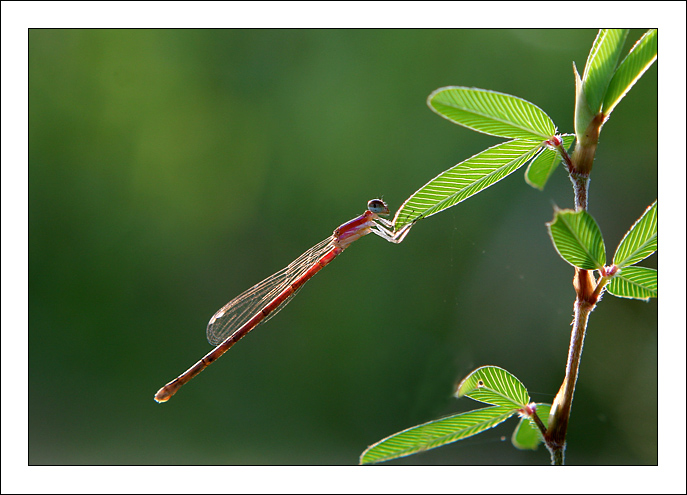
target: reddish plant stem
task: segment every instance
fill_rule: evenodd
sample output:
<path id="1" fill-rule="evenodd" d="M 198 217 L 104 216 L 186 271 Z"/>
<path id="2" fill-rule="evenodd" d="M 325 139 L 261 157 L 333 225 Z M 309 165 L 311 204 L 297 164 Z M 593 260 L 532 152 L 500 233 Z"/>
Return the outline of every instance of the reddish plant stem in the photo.
<path id="1" fill-rule="evenodd" d="M 543 422 L 539 417 L 535 410 L 532 415 L 532 419 L 535 423 L 541 432 L 543 437 L 545 437 L 547 432 L 547 429 Z"/>
<path id="2" fill-rule="evenodd" d="M 588 319 L 594 305 L 578 299 L 575 303 L 575 311 L 565 378 L 554 401 L 549 422 L 549 427 L 545 438 L 547 447 L 552 454 L 552 463 L 562 465 L 564 460 L 565 441 L 574 392 L 578 374 Z M 581 270 L 581 272 L 589 272 Z"/>
<path id="3" fill-rule="evenodd" d="M 549 418 L 549 426 L 545 436 L 545 443 L 551 454 L 552 464 L 563 466 L 567 431 L 574 392 L 579 370 L 583 346 L 589 315 L 595 306 L 600 294 L 596 290 L 596 281 L 590 271 L 576 268 L 573 283 L 576 293 L 576 299 L 574 305 L 574 315 L 565 378 L 554 401 Z M 559 150 L 568 169 L 574 192 L 575 210 L 587 210 L 588 201 L 589 176 L 591 171 L 601 126 L 603 122 L 603 115 L 599 114 L 592 120 L 583 137 L 578 143 L 571 159 L 560 145 Z"/>

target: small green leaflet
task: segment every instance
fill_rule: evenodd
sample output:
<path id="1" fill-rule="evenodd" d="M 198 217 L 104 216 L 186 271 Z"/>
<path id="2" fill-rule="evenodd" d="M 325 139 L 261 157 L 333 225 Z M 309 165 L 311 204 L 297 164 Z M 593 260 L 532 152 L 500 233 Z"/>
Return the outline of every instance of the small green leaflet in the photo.
<path id="1" fill-rule="evenodd" d="M 457 124 L 486 134 L 509 138 L 516 138 L 535 140 L 545 140 L 556 134 L 556 127 L 547 114 L 537 106 L 523 99 L 511 95 L 483 89 L 453 86 L 438 89 L 429 95 L 427 102 L 431 109 L 441 116 Z"/>
<path id="2" fill-rule="evenodd" d="M 538 152 L 542 145 L 541 141 L 525 140 L 516 139 L 499 144 L 485 150 L 443 172 L 423 186 L 409 197 L 397 212 L 394 219 L 394 225 L 396 230 L 421 218 L 428 217 L 456 204 L 479 192 L 512 173 L 522 166 Z"/>
<path id="3" fill-rule="evenodd" d="M 549 178 L 561 161 L 561 155 L 554 149 L 547 147 L 530 162 L 525 174 L 525 180 L 529 185 L 543 191 L 545 185 Z M 566 134 L 561 136 L 563 143 L 562 145 L 565 150 L 569 150 L 575 139 L 575 135 L 571 134 Z"/>
<path id="4" fill-rule="evenodd" d="M 529 403 L 530 399 L 525 387 L 517 378 L 507 371 L 501 368 L 493 366 L 484 366 L 475 370 L 460 383 L 456 393 L 457 397 L 467 396 L 475 400 L 489 404 L 517 409 L 523 408 Z"/>
<path id="5" fill-rule="evenodd" d="M 523 450 L 536 450 L 543 441 L 541 432 L 532 418 L 523 417 L 514 431 L 511 440 L 513 445 L 517 448 Z M 536 403 L 536 414 L 548 428 L 548 419 L 551 407 L 551 404 Z"/>
<path id="6" fill-rule="evenodd" d="M 603 267 L 606 258 L 605 247 L 601 232 L 595 220 L 587 211 L 560 210 L 556 209 L 553 221 L 549 222 L 547 226 L 555 248 L 561 257 L 570 264 L 581 269 L 588 270 L 599 269 Z"/>
<path id="7" fill-rule="evenodd" d="M 657 289 L 657 271 L 651 268 L 636 266 L 627 266 L 619 271 L 613 278 L 606 288 L 608 292 L 618 297 L 646 300 L 647 301 L 652 297 L 656 298 L 658 296 Z"/>
<path id="8" fill-rule="evenodd" d="M 607 119 L 615 107 L 619 102 L 623 98 L 636 82 L 653 63 L 657 58 L 657 31 L 653 29 L 646 32 L 632 48 L 613 75 L 604 98 L 602 109 Z"/>
<path id="9" fill-rule="evenodd" d="M 652 255 L 657 249 L 657 201 L 655 201 L 634 224 L 621 241 L 617 249 L 613 259 L 613 263 L 621 268 L 635 264 Z"/>
<path id="10" fill-rule="evenodd" d="M 651 268 L 631 266 L 653 254 L 657 249 L 657 201 L 655 201 L 634 224 L 621 241 L 614 256 L 613 263 L 621 269 L 614 275 L 607 287 L 608 292 L 618 297 L 648 300 L 652 297 L 657 297 L 657 271 Z"/>
<path id="11" fill-rule="evenodd" d="M 367 464 L 385 461 L 409 455 L 442 446 L 477 434 L 501 423 L 516 413 L 512 408 L 497 406 L 492 406 L 447 417 L 410 428 L 390 436 L 374 444 L 364 451 L 360 458 L 360 464 Z"/>
<path id="12" fill-rule="evenodd" d="M 628 31 L 627 29 L 601 29 L 596 38 L 587 60 L 582 78 L 583 90 L 589 107 L 593 114 L 600 111 L 606 93 L 616 68 Z"/>

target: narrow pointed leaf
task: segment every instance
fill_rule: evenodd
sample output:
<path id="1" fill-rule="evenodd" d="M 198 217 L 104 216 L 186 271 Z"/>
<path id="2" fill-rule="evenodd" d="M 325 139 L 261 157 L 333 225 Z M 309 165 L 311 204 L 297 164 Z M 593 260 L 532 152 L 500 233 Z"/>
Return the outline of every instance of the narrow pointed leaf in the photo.
<path id="1" fill-rule="evenodd" d="M 595 114 L 601 110 L 601 106 L 617 65 L 628 31 L 627 29 L 601 29 L 598 34 L 588 57 L 582 78 L 583 84 L 583 90 L 591 111 Z"/>
<path id="2" fill-rule="evenodd" d="M 364 451 L 360 458 L 360 464 L 367 464 L 390 460 L 435 448 L 472 436 L 495 426 L 512 416 L 515 412 L 509 408 L 494 406 L 467 412 L 436 420 L 410 428 L 390 436 L 374 444 Z"/>
<path id="3" fill-rule="evenodd" d="M 509 407 L 515 410 L 523 408 L 531 401 L 525 387 L 517 378 L 507 371 L 501 368 L 493 366 L 484 366 L 475 370 L 464 379 L 459 385 L 456 393 L 457 397 L 466 396 L 478 401 L 497 406 Z"/>
<path id="4" fill-rule="evenodd" d="M 657 31 L 653 29 L 646 32 L 634 46 L 615 72 L 611 80 L 603 102 L 602 110 L 607 119 L 615 107 L 644 73 L 653 63 L 657 58 Z"/>
<path id="5" fill-rule="evenodd" d="M 615 254 L 613 260 L 613 264 L 617 265 L 621 268 L 635 264 L 653 254 L 657 249 L 657 201 L 655 201 L 634 224 L 621 241 Z"/>
<path id="6" fill-rule="evenodd" d="M 556 133 L 556 127 L 548 115 L 537 106 L 523 99 L 511 95 L 483 89 L 453 86 L 438 89 L 429 95 L 427 102 L 431 109 L 443 117 L 459 125 L 487 134 L 501 137 L 540 140 L 548 139 Z"/>
<path id="7" fill-rule="evenodd" d="M 561 257 L 570 264 L 581 269 L 590 270 L 602 268 L 605 262 L 605 248 L 601 232 L 596 222 L 587 211 L 557 210 L 552 222 L 546 223 L 555 248 Z"/>
<path id="8" fill-rule="evenodd" d="M 538 155 L 530 163 L 525 174 L 525 179 L 528 184 L 542 191 L 546 183 L 553 172 L 560 163 L 562 159 L 559 153 L 554 149 L 547 147 Z M 571 134 L 562 135 L 563 145 L 566 150 L 569 150 L 576 137 Z"/>
<path id="9" fill-rule="evenodd" d="M 543 441 L 541 432 L 534 421 L 527 417 L 523 417 L 520 421 L 513 433 L 511 440 L 513 445 L 520 450 L 536 450 Z M 536 403 L 536 409 L 537 415 L 548 428 L 548 420 L 551 404 Z"/>
<path id="10" fill-rule="evenodd" d="M 399 229 L 405 225 L 422 218 L 428 217 L 456 204 L 481 191 L 515 171 L 527 162 L 540 148 L 542 142 L 527 140 L 514 140 L 496 145 L 466 160 L 443 172 L 414 193 L 401 207 L 396 214 L 394 221 L 395 228 Z"/>
<path id="11" fill-rule="evenodd" d="M 591 110 L 586 98 L 584 91 L 583 82 L 577 70 L 575 63 L 573 61 L 573 66 L 575 81 L 575 112 L 574 123 L 576 138 L 578 141 L 582 140 L 589 125 L 593 120 L 595 113 Z"/>
<path id="12" fill-rule="evenodd" d="M 653 297 L 657 298 L 657 271 L 651 268 L 636 266 L 627 266 L 621 270 L 611 281 L 606 287 L 608 292 L 618 297 L 647 300 Z"/>

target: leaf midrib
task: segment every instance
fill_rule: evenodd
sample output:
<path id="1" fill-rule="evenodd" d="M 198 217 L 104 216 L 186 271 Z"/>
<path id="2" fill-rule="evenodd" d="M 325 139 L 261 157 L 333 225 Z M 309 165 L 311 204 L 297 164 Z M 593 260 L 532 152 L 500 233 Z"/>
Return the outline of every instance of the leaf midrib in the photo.
<path id="1" fill-rule="evenodd" d="M 512 127 L 523 131 L 527 131 L 528 135 L 536 136 L 543 139 L 548 138 L 549 136 L 535 132 L 530 128 L 516 125 L 514 122 L 496 118 L 491 115 L 480 113 L 476 111 L 463 108 L 455 105 L 451 105 L 443 102 L 432 102 L 438 105 L 442 105 L 449 108 L 453 108 L 470 114 L 484 118 L 488 118 L 493 121 L 503 124 L 508 124 Z M 443 117 L 455 122 L 455 120 L 451 119 L 443 114 L 439 113 Z M 459 125 L 464 125 L 467 127 L 475 128 L 462 123 Z M 504 137 L 513 137 L 511 136 L 501 136 Z"/>
<path id="2" fill-rule="evenodd" d="M 568 229 L 574 238 L 582 248 L 587 255 L 587 256 L 593 263 L 596 268 L 600 268 L 601 266 L 598 261 L 594 257 L 591 252 L 583 241 L 577 234 L 575 229 L 571 228 L 571 223 L 567 219 L 567 217 L 563 215 L 559 215 L 559 217 L 563 223 Z"/>

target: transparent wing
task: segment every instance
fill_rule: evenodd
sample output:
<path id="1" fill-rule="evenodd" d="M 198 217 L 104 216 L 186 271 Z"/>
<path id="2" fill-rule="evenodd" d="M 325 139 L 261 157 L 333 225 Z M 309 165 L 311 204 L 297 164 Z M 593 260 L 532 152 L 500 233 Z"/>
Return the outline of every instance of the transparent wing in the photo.
<path id="1" fill-rule="evenodd" d="M 218 345 L 264 308 L 271 300 L 280 294 L 322 257 L 335 248 L 333 244 L 334 236 L 330 236 L 308 250 L 286 267 L 247 290 L 218 310 L 208 323 L 206 334 L 210 344 Z M 270 313 L 260 324 L 270 319 L 284 307 L 299 290 L 296 290 L 275 310 Z"/>

